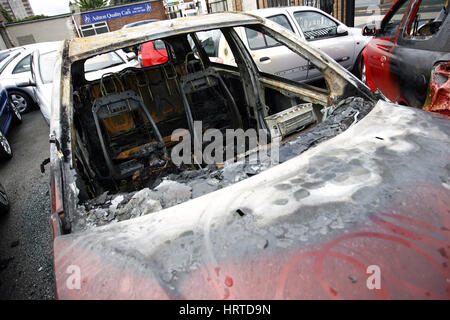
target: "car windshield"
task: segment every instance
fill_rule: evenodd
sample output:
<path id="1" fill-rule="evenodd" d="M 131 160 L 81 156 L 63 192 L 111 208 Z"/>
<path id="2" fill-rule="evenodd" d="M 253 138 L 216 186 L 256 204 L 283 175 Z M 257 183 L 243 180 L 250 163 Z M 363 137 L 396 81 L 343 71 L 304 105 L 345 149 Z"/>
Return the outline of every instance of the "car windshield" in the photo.
<path id="1" fill-rule="evenodd" d="M 154 44 L 155 50 L 161 50 L 166 49 L 164 42 L 161 40 L 155 40 Z"/>
<path id="2" fill-rule="evenodd" d="M 8 60 L 7 60 L 1 65 L 0 70 L 0 75 L 8 65 L 21 53 L 19 52 L 18 52 L 13 54 L 9 56 L 8 55 Z"/>
<path id="3" fill-rule="evenodd" d="M 10 56 L 13 52 L 14 51 L 8 51 L 6 52 L 0 52 L 0 62 L 1 62 Z"/>
<path id="4" fill-rule="evenodd" d="M 53 74 L 54 68 L 56 61 L 56 54 L 57 50 L 42 54 L 39 57 L 39 70 L 40 76 L 44 84 L 45 83 L 51 83 L 53 80 Z"/>
<path id="5" fill-rule="evenodd" d="M 125 63 L 123 59 L 115 52 L 110 52 L 108 53 L 96 56 L 87 60 L 86 61 L 84 65 L 85 72 L 87 73 L 96 71 L 115 66 Z"/>
<path id="6" fill-rule="evenodd" d="M 221 34 L 220 30 L 208 30 L 210 31 L 205 31 L 196 33 L 197 36 L 201 44 L 201 45 L 209 57 L 217 57 L 218 55 L 218 47 Z"/>

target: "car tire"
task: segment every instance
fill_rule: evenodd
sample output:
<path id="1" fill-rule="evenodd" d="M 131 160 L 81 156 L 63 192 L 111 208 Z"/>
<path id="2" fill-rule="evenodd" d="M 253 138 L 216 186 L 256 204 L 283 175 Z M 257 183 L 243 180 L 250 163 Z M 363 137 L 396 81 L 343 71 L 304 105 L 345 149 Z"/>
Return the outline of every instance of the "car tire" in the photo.
<path id="1" fill-rule="evenodd" d="M 4 160 L 8 160 L 12 158 L 13 155 L 12 150 L 8 141 L 4 134 L 0 131 L 0 159 Z"/>
<path id="2" fill-rule="evenodd" d="M 9 92 L 9 98 L 12 104 L 14 104 L 18 109 L 20 113 L 25 113 L 31 110 L 32 104 L 33 102 L 29 95 L 23 92 L 14 90 L 8 90 Z"/>
<path id="3" fill-rule="evenodd" d="M 0 183 L 0 215 L 3 215 L 8 213 L 10 209 L 10 205 L 9 200 L 7 196 L 6 192 L 3 186 Z"/>
<path id="4" fill-rule="evenodd" d="M 14 125 L 20 125 L 22 122 L 22 116 L 20 112 L 15 104 L 11 103 L 11 108 L 13 112 L 13 121 Z"/>

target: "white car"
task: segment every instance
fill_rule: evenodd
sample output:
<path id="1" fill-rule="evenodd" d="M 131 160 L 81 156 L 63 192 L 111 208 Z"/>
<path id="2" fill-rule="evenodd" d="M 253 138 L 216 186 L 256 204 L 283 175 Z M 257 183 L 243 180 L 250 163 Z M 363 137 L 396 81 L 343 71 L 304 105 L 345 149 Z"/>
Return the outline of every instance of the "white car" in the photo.
<path id="1" fill-rule="evenodd" d="M 0 62 L 0 81 L 7 90 L 11 101 L 18 109 L 21 113 L 29 111 L 33 104 L 38 103 L 35 99 L 34 90 L 33 86 L 27 86 L 25 87 L 16 85 L 19 83 L 23 83 L 29 80 L 31 76 L 31 59 L 33 52 L 37 49 L 44 49 L 60 42 L 46 42 L 42 43 L 33 44 L 15 48 L 14 50 L 10 51 L 9 55 Z"/>
<path id="2" fill-rule="evenodd" d="M 269 8 L 250 11 L 248 13 L 265 18 L 281 25 L 314 47 L 323 51 L 345 68 L 359 75 L 359 64 L 361 52 L 371 38 L 362 35 L 361 29 L 348 27 L 333 17 L 317 8 L 306 6 L 293 6 L 291 7 Z M 246 28 L 240 27 L 236 30 L 261 71 L 296 81 L 313 81 L 321 78 L 320 72 L 304 59 L 295 54 L 289 49 L 268 36 L 256 31 Z M 234 64 L 234 58 L 230 56 L 230 50 L 223 45 L 219 44 L 218 55 L 225 63 Z"/>

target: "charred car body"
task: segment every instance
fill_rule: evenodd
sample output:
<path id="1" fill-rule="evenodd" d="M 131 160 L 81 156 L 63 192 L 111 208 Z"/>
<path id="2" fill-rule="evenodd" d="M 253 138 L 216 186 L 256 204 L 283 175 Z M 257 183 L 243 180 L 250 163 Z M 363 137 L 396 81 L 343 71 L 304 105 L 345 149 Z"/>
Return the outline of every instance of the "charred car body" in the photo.
<path id="1" fill-rule="evenodd" d="M 282 262 L 355 229 L 371 228 L 380 221 L 378 213 L 393 204 L 387 194 L 407 192 L 412 183 L 404 178 L 405 170 L 390 171 L 384 164 L 409 152 L 408 161 L 420 161 L 416 146 L 435 152 L 433 162 L 449 156 L 441 141 L 429 142 L 436 136 L 448 135 L 448 120 L 382 102 L 363 84 L 324 53 L 311 47 L 277 24 L 252 15 L 227 13 L 157 22 L 144 27 L 64 42 L 55 74 L 50 128 L 51 138 L 51 188 L 56 282 L 58 298 L 239 298 L 328 297 L 336 294 L 324 284 L 325 275 L 316 275 L 323 288 L 308 288 L 299 292 L 286 283 L 289 274 L 283 273 Z M 273 154 L 276 145 L 280 165 L 258 159 L 257 164 L 246 161 L 252 150 L 242 154 L 233 149 L 231 161 L 207 165 L 193 152 L 187 156 L 193 163 L 174 164 L 173 150 L 186 141 L 195 145 L 210 128 L 218 131 L 260 129 L 270 133 L 269 143 L 257 145 L 257 149 L 266 148 Z M 278 41 L 316 66 L 323 73 L 328 89 L 321 89 L 260 72 L 233 27 L 246 27 Z M 84 78 L 84 62 L 93 56 L 155 40 L 163 40 L 170 58 L 165 63 L 144 68 L 128 68 L 89 82 Z M 233 54 L 237 66 L 211 62 L 201 45 L 198 34 L 210 30 L 220 30 Z M 416 172 L 415 180 L 438 186 L 434 189 L 448 205 L 448 181 L 439 180 L 449 167 L 435 165 L 432 172 Z M 433 294 L 445 294 L 446 283 L 438 280 L 442 274 L 428 273 L 425 280 L 434 279 Z M 68 276 L 75 265 L 83 280 L 78 285 L 68 285 Z M 429 211 L 434 217 L 421 217 L 430 223 L 441 224 L 439 209 Z M 345 297 L 371 296 L 371 292 L 359 287 Z M 340 261 L 333 261 L 327 267 L 344 272 L 349 267 Z M 434 125 L 422 138 L 416 138 L 417 126 Z M 390 255 L 399 250 L 391 247 L 379 262 L 385 268 Z M 268 273 L 266 289 L 261 290 L 258 277 Z M 422 267 L 429 262 L 419 255 L 413 262 Z M 172 131 L 182 129 L 181 140 L 172 140 Z M 270 290 L 280 281 L 284 282 L 277 292 Z M 202 130 L 196 130 L 196 121 L 202 121 Z M 348 286 L 348 274 L 339 285 Z M 408 219 L 420 219 L 420 211 Z M 396 119 L 388 118 L 393 107 Z M 200 142 L 201 152 L 209 147 Z M 297 287 L 303 281 L 296 277 Z"/>

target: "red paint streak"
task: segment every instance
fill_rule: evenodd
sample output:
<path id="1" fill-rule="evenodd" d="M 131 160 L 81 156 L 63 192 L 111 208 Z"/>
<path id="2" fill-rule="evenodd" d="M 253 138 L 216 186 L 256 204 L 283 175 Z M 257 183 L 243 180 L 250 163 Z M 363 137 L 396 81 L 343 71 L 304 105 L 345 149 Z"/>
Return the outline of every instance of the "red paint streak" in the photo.
<path id="1" fill-rule="evenodd" d="M 446 253 L 445 248 L 439 248 L 438 251 L 441 255 L 443 257 L 447 259 L 449 259 L 449 258 Z"/>
<path id="2" fill-rule="evenodd" d="M 338 293 L 334 288 L 330 287 L 329 290 L 335 297 L 336 295 L 337 297 Z"/>
<path id="3" fill-rule="evenodd" d="M 421 234 L 416 233 L 410 230 L 404 228 L 375 216 L 371 216 L 371 220 L 378 224 L 383 228 L 387 229 L 397 234 L 405 237 L 412 240 L 420 241 L 427 244 L 435 246 L 446 246 L 447 242 L 437 239 Z"/>
<path id="4" fill-rule="evenodd" d="M 228 275 L 225 279 L 225 285 L 228 287 L 232 287 L 233 285 L 233 279 L 230 277 Z"/>
<path id="5" fill-rule="evenodd" d="M 230 298 L 230 292 L 228 288 L 225 288 L 224 293 L 223 300 L 228 300 L 226 299 Z"/>

